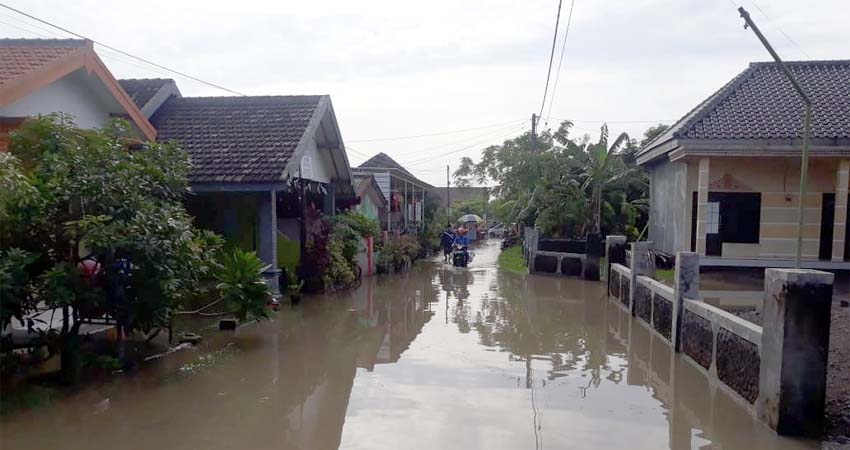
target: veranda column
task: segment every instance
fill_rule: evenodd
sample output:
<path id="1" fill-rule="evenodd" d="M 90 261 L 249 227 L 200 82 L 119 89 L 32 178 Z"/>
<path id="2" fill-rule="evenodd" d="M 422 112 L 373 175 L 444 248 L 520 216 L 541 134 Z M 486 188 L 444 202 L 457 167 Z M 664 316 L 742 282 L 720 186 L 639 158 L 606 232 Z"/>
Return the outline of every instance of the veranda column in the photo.
<path id="1" fill-rule="evenodd" d="M 846 230 L 847 225 L 848 191 L 848 185 L 850 185 L 850 160 L 841 160 L 839 164 L 836 176 L 836 189 L 833 236 L 832 261 L 842 261 L 846 255 L 844 254 Z"/>
<path id="2" fill-rule="evenodd" d="M 269 265 L 269 268 L 262 274 L 275 295 L 279 292 L 279 276 L 280 272 L 277 263 L 277 235 L 276 212 L 276 192 L 273 190 L 268 192 L 263 192 L 259 194 L 260 198 L 258 213 L 259 224 L 258 228 L 259 242 L 258 254 L 260 258 L 264 263 Z M 302 241 L 301 246 L 305 245 Z"/>
<path id="3" fill-rule="evenodd" d="M 710 158 L 702 158 L 699 160 L 698 181 L 697 208 L 696 231 L 696 252 L 701 255 L 706 255 L 706 228 L 708 217 L 708 195 Z"/>

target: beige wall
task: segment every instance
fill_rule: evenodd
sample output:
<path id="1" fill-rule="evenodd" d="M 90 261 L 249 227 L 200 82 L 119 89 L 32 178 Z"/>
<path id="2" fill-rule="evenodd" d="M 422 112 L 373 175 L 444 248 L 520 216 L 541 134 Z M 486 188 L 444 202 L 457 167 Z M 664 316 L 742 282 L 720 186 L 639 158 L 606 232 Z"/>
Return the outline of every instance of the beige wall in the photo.
<path id="1" fill-rule="evenodd" d="M 762 192 L 760 238 L 758 244 L 741 244 L 723 243 L 722 257 L 792 258 L 795 254 L 798 217 L 800 158 L 770 157 L 754 158 L 732 157 L 711 157 L 709 164 L 709 192 Z M 809 168 L 809 180 L 805 202 L 805 217 L 803 251 L 803 258 L 814 259 L 818 257 L 821 217 L 822 196 L 823 192 L 836 192 L 836 184 L 840 158 L 811 158 Z M 688 166 L 687 196 L 689 206 L 686 211 L 687 237 L 684 250 L 690 249 L 691 194 L 698 189 L 699 158 L 686 161 Z M 834 238 L 843 244 L 843 229 L 836 228 Z M 836 215 L 844 213 L 843 209 L 836 208 Z"/>

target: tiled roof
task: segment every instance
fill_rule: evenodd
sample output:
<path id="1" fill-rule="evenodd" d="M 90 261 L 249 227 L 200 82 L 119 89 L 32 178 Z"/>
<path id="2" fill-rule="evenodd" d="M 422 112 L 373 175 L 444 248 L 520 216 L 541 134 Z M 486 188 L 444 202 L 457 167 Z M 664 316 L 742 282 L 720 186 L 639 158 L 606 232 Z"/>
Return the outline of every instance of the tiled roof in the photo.
<path id="1" fill-rule="evenodd" d="M 175 82 L 171 79 L 152 78 L 154 79 L 122 79 L 118 81 L 122 87 L 141 110 L 151 99 L 163 86 Z"/>
<path id="2" fill-rule="evenodd" d="M 158 131 L 160 141 L 176 140 L 189 153 L 192 165 L 189 181 L 193 183 L 229 183 L 274 182 L 281 181 L 285 170 L 318 107 L 323 96 L 260 96 L 256 97 L 196 97 L 172 98 L 165 102 L 151 120 Z"/>
<path id="3" fill-rule="evenodd" d="M 773 62 L 754 63 L 677 122 L 667 131 L 645 146 L 642 153 L 671 139 L 683 141 L 694 139 L 705 140 L 756 140 L 803 139 L 804 103 L 780 68 Z M 850 139 L 850 60 L 838 61 L 812 61 L 786 62 L 787 66 L 803 87 L 813 104 L 811 139 Z"/>
<path id="4" fill-rule="evenodd" d="M 0 39 L 0 84 L 6 83 L 38 69 L 71 53 L 85 46 L 87 41 L 72 39 Z"/>
<path id="5" fill-rule="evenodd" d="M 358 166 L 356 169 L 394 169 L 401 172 L 411 179 L 430 188 L 434 187 L 420 180 L 397 162 L 386 154 L 382 152 L 372 157 Z"/>

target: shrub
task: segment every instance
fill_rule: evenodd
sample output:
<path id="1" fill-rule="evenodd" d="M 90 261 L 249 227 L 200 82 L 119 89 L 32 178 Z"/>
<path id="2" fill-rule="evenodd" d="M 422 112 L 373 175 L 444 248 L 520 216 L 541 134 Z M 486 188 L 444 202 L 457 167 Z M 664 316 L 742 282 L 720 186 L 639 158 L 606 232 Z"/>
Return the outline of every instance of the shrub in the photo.
<path id="1" fill-rule="evenodd" d="M 242 321 L 250 317 L 257 320 L 268 319 L 269 315 L 266 306 L 271 294 L 269 287 L 262 278 L 262 272 L 266 267 L 256 254 L 235 247 L 232 251 L 223 253 L 220 266 L 215 276 L 219 282 L 216 286 L 224 303 L 226 310 Z"/>

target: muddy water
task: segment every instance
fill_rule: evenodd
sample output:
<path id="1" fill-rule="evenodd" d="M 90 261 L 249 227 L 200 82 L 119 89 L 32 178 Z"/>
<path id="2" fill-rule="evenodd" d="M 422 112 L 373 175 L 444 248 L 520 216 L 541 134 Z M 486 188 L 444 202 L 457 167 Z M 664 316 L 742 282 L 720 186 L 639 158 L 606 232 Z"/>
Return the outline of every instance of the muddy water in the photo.
<path id="1" fill-rule="evenodd" d="M 11 417 L 0 424 L 0 446 L 4 449 L 338 449 L 529 449 L 533 448 L 620 449 L 793 449 L 818 447 L 816 443 L 778 438 L 722 392 L 710 386 L 698 371 L 674 354 L 663 341 L 605 297 L 603 284 L 505 273 L 496 269 L 497 243 L 483 244 L 469 269 L 455 269 L 428 262 L 406 275 L 371 280 L 355 291 L 305 300 L 305 305 L 280 313 L 273 322 L 241 329 L 237 337 L 218 334 L 197 350 L 185 351 L 148 364 L 136 374 L 119 376 L 107 385 L 89 387 L 44 409 Z"/>

